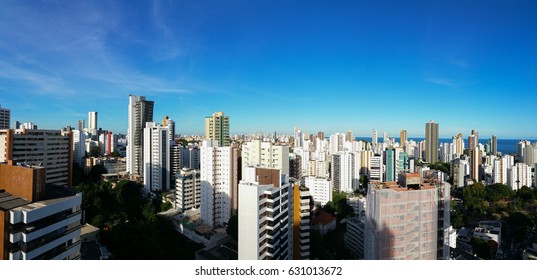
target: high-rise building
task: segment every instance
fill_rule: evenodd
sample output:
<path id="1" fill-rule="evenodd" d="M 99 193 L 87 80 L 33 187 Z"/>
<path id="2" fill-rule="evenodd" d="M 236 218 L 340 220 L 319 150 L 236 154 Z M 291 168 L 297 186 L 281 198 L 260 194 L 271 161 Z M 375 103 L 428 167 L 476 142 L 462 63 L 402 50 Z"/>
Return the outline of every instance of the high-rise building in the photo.
<path id="1" fill-rule="evenodd" d="M 289 174 L 289 146 L 285 145 L 273 145 L 272 142 L 263 142 L 260 140 L 253 140 L 242 144 L 242 173 L 248 167 L 264 167 L 277 168 L 281 170 L 283 174 Z"/>
<path id="2" fill-rule="evenodd" d="M 293 201 L 293 191 L 287 175 L 281 173 L 281 170 L 269 168 L 247 168 L 239 185 L 239 195 L 238 232 L 238 237 L 240 241 L 238 245 L 238 256 L 239 260 L 285 260 L 290 259 L 292 255 L 292 251 L 290 247 L 292 215 L 290 201 Z"/>
<path id="3" fill-rule="evenodd" d="M 229 146 L 230 142 L 229 131 L 229 116 L 225 116 L 223 112 L 216 112 L 211 116 L 205 118 L 205 140 L 217 140 L 220 146 Z"/>
<path id="4" fill-rule="evenodd" d="M 200 171 L 193 169 L 185 169 L 180 170 L 176 175 L 175 186 L 175 190 L 176 195 L 174 208 L 183 211 L 195 208 L 197 209 L 200 207 L 201 195 L 201 188 Z"/>
<path id="5" fill-rule="evenodd" d="M 407 132 L 406 130 L 401 130 L 400 135 L 400 146 L 404 146 L 404 143 L 408 141 L 408 137 Z"/>
<path id="6" fill-rule="evenodd" d="M 492 135 L 491 142 L 491 149 L 492 155 L 497 156 L 498 153 L 497 148 L 497 137 L 496 135 Z"/>
<path id="7" fill-rule="evenodd" d="M 471 134 L 468 138 L 468 150 L 470 169 L 470 178 L 477 182 L 481 181 L 480 180 L 480 176 L 479 169 L 481 164 L 482 154 L 480 149 L 479 148 L 478 144 L 477 132 L 472 131 L 472 136 Z"/>
<path id="8" fill-rule="evenodd" d="M 450 174 L 453 179 L 453 186 L 456 188 L 464 187 L 465 185 L 465 177 L 467 174 L 466 170 L 469 169 L 469 164 L 467 160 L 464 160 L 460 158 L 459 158 L 452 160 L 451 165 Z"/>
<path id="9" fill-rule="evenodd" d="M 175 121 L 174 121 L 167 116 L 164 116 L 162 123 L 163 128 L 164 127 L 168 127 L 169 131 L 170 131 L 169 136 L 169 142 L 172 144 L 176 143 L 175 142 Z"/>
<path id="10" fill-rule="evenodd" d="M 354 141 L 353 132 L 350 130 L 349 129 L 346 133 L 346 141 L 347 141 L 351 142 Z"/>
<path id="11" fill-rule="evenodd" d="M 132 175 L 143 175 L 143 157 L 144 137 L 143 132 L 147 122 L 153 122 L 153 112 L 154 102 L 146 100 L 146 97 L 142 96 L 129 95 L 128 125 L 127 154 L 127 171 Z"/>
<path id="12" fill-rule="evenodd" d="M 321 178 L 310 176 L 303 178 L 305 187 L 309 189 L 310 193 L 315 204 L 319 204 L 323 207 L 330 201 L 332 201 L 332 189 L 331 180 L 328 178 Z"/>
<path id="13" fill-rule="evenodd" d="M 74 130 L 72 131 L 73 139 L 73 158 L 72 162 L 78 164 L 78 166 L 82 168 L 84 166 L 85 150 L 85 143 L 86 137 L 84 133 L 82 131 L 78 130 Z"/>
<path id="14" fill-rule="evenodd" d="M 78 120 L 77 125 L 78 130 L 82 132 L 84 131 L 85 127 L 85 120 Z"/>
<path id="15" fill-rule="evenodd" d="M 530 166 L 534 166 L 537 162 L 537 142 L 535 142 L 532 144 L 528 141 L 525 147 L 524 152 L 524 158 L 523 162 L 527 165 Z"/>
<path id="16" fill-rule="evenodd" d="M 359 259 L 360 260 L 364 259 L 365 226 L 364 219 L 358 217 L 354 217 L 347 220 L 346 224 L 347 226 L 347 230 L 345 236 L 345 243 L 347 247 L 351 252 L 355 259 Z"/>
<path id="17" fill-rule="evenodd" d="M 317 138 L 321 140 L 324 140 L 325 139 L 324 132 L 320 131 L 317 133 Z"/>
<path id="18" fill-rule="evenodd" d="M 444 231 L 449 228 L 449 213 L 450 185 L 444 182 L 424 182 L 417 173 L 400 175 L 400 182 L 372 182 L 368 190 L 367 199 L 365 233 L 365 259 L 374 260 L 426 260 L 449 259 L 449 250 L 444 241 Z"/>
<path id="19" fill-rule="evenodd" d="M 9 129 L 10 127 L 11 115 L 11 111 L 10 109 L 2 108 L 0 104 L 0 129 Z"/>
<path id="20" fill-rule="evenodd" d="M 515 191 L 519 190 L 522 186 L 532 187 L 532 174 L 531 167 L 523 163 L 517 163 L 508 170 L 508 177 L 507 184 L 511 189 Z"/>
<path id="21" fill-rule="evenodd" d="M 64 134 L 59 130 L 29 130 L 23 129 L 21 130 L 0 130 L 0 162 L 8 162 L 13 161 L 13 163 L 41 166 L 46 167 L 46 181 L 53 184 L 71 187 L 72 175 L 73 145 L 72 131 Z"/>
<path id="22" fill-rule="evenodd" d="M 293 202 L 291 207 L 292 209 L 292 217 L 288 217 L 292 220 L 292 255 L 294 260 L 306 260 L 310 259 L 310 227 L 312 207 L 311 201 L 312 199 L 308 188 L 300 185 L 300 183 L 295 181 L 296 182 L 291 182 L 293 194 L 292 193 Z"/>
<path id="23" fill-rule="evenodd" d="M 437 162 L 438 160 L 438 151 L 439 143 L 438 139 L 439 135 L 439 127 L 438 123 L 435 123 L 431 120 L 430 122 L 426 124 L 426 137 L 425 143 L 426 147 L 425 152 L 426 156 L 425 158 L 426 162 L 433 164 Z"/>
<path id="24" fill-rule="evenodd" d="M 200 150 L 198 146 L 188 145 L 190 146 L 185 147 L 181 147 L 181 168 L 198 169 L 200 169 Z"/>
<path id="25" fill-rule="evenodd" d="M 454 147 L 453 154 L 455 159 L 460 157 L 464 152 L 464 141 L 462 137 L 462 133 L 460 133 L 456 136 L 452 137 L 452 142 Z"/>
<path id="26" fill-rule="evenodd" d="M 377 130 L 372 130 L 372 145 L 373 147 L 371 148 L 375 149 L 378 143 L 378 134 Z"/>
<path id="27" fill-rule="evenodd" d="M 170 152 L 169 131 L 168 127 L 164 127 L 149 121 L 144 129 L 144 158 L 144 171 L 143 175 L 144 179 L 144 184 L 146 191 L 166 191 L 170 189 Z"/>
<path id="28" fill-rule="evenodd" d="M 217 140 L 204 140 L 201 149 L 201 205 L 200 210 L 202 223 L 211 228 L 222 227 L 226 225 L 233 214 L 236 213 L 238 206 L 237 194 L 238 172 L 238 155 L 237 148 L 230 146 L 220 148 Z"/>
<path id="29" fill-rule="evenodd" d="M 90 133 L 94 135 L 97 134 L 98 126 L 98 122 L 97 116 L 98 118 L 98 112 L 89 112 L 88 115 L 88 130 Z"/>
<path id="30" fill-rule="evenodd" d="M 80 259 L 81 240 L 80 242 L 82 212 L 81 208 L 82 194 L 67 188 L 45 183 L 46 172 L 43 166 L 19 166 L 8 164 L 0 164 L 0 237 L 0 260 L 75 260 Z"/>

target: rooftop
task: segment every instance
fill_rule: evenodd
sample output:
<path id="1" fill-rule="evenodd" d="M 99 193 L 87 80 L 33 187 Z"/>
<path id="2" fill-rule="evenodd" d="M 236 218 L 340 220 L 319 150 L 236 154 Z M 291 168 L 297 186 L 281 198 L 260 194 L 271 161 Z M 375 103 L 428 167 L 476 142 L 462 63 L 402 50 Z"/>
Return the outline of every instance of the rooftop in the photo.
<path id="1" fill-rule="evenodd" d="M 5 211 L 6 211 L 22 206 L 26 205 L 30 203 L 31 202 L 20 197 L 12 195 L 12 194 L 2 189 L 1 191 L 0 189 L 0 210 Z"/>
<path id="2" fill-rule="evenodd" d="M 312 224 L 319 224 L 326 225 L 331 223 L 335 221 L 337 217 L 329 213 L 322 211 L 317 211 L 314 215 L 314 217 L 312 221 Z"/>

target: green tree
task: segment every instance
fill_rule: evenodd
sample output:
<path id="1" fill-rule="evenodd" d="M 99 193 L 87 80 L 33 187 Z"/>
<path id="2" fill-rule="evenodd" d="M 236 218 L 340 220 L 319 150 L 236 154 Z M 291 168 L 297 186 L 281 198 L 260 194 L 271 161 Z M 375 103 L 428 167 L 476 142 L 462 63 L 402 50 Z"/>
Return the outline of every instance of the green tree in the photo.
<path id="1" fill-rule="evenodd" d="M 484 259 L 490 259 L 491 257 L 490 247 L 487 241 L 484 240 L 479 238 L 472 238 L 471 244 L 472 244 L 473 253 L 477 255 L 477 257 Z"/>
<path id="2" fill-rule="evenodd" d="M 514 240 L 517 242 L 522 242 L 525 238 L 528 233 L 534 226 L 533 220 L 528 214 L 521 212 L 516 212 L 512 214 L 507 218 L 508 224 L 512 231 Z"/>
<path id="3" fill-rule="evenodd" d="M 481 212 L 485 211 L 485 205 L 484 203 L 486 199 L 486 191 L 485 186 L 481 183 L 476 183 L 468 186 L 463 189 L 463 203 L 468 209 L 472 211 Z"/>
<path id="4" fill-rule="evenodd" d="M 238 215 L 234 215 L 229 219 L 226 231 L 230 237 L 231 236 L 234 240 L 238 241 Z"/>
<path id="5" fill-rule="evenodd" d="M 107 174 L 108 172 L 104 165 L 98 164 L 93 166 L 88 174 L 88 178 L 93 182 L 99 182 L 101 179 L 102 174 Z"/>

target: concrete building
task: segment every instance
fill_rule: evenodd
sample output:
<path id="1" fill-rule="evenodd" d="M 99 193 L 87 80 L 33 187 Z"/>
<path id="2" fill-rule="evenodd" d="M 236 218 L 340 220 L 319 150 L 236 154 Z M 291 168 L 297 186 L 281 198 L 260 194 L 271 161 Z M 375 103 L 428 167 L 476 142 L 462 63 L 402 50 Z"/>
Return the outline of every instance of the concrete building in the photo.
<path id="1" fill-rule="evenodd" d="M 174 208 L 180 210 L 184 212 L 185 211 L 193 208 L 198 209 L 201 203 L 201 185 L 200 170 L 188 169 L 184 168 L 176 175 L 175 194 L 175 201 Z"/>
<path id="2" fill-rule="evenodd" d="M 438 154 L 439 140 L 438 142 L 439 134 L 439 127 L 438 123 L 435 123 L 431 120 L 430 122 L 426 124 L 425 143 L 426 147 L 425 152 L 426 156 L 425 157 L 425 161 L 429 163 L 435 163 L 439 160 Z"/>
<path id="3" fill-rule="evenodd" d="M 478 142 L 477 133 L 474 135 L 470 135 L 468 138 L 468 150 L 470 170 L 470 178 L 477 182 L 481 181 L 481 177 L 479 172 L 479 168 L 481 164 L 482 154 L 481 150 L 479 149 Z"/>
<path id="4" fill-rule="evenodd" d="M 238 214 L 239 230 L 238 236 L 239 240 L 238 255 L 239 260 L 284 260 L 291 259 L 292 251 L 290 246 L 291 232 L 290 226 L 291 222 L 291 209 L 289 205 L 293 198 L 293 192 L 287 175 L 281 173 L 280 169 L 260 168 L 247 168 L 239 185 L 239 196 L 240 210 Z"/>
<path id="5" fill-rule="evenodd" d="M 318 205 L 324 206 L 330 201 L 332 200 L 332 193 L 333 189 L 331 184 L 331 180 L 329 178 L 325 178 L 313 177 L 309 176 L 303 178 L 304 183 L 305 187 L 309 189 L 310 193 L 315 204 L 320 204 Z"/>
<path id="6" fill-rule="evenodd" d="M 473 237 L 479 238 L 484 240 L 487 241 L 492 241 L 496 243 L 496 248 L 499 248 L 501 244 L 501 229 L 502 225 L 500 221 L 480 221 L 478 227 L 474 228 L 473 233 Z"/>
<path id="7" fill-rule="evenodd" d="M 144 179 L 144 184 L 146 191 L 166 191 L 170 189 L 170 155 L 169 128 L 161 126 L 149 121 L 144 129 L 144 146 L 143 150 L 144 154 L 143 160 L 144 164 L 144 171 L 143 175 Z"/>
<path id="8" fill-rule="evenodd" d="M 365 226 L 364 219 L 359 217 L 354 217 L 347 220 L 347 230 L 345 234 L 345 242 L 346 246 L 351 252 L 355 259 L 362 260 L 365 256 L 364 244 L 365 240 Z"/>
<path id="9" fill-rule="evenodd" d="M 72 147 L 73 153 L 73 157 L 72 161 L 73 163 L 77 163 L 80 167 L 84 167 L 85 149 L 86 136 L 82 131 L 78 130 L 74 130 L 72 131 L 73 139 L 73 143 Z"/>
<path id="10" fill-rule="evenodd" d="M 153 112 L 154 102 L 146 100 L 146 97 L 142 96 L 129 95 L 128 121 L 127 148 L 127 171 L 132 175 L 143 175 L 144 163 L 143 157 L 144 137 L 144 130 L 147 122 L 153 122 Z"/>
<path id="11" fill-rule="evenodd" d="M 370 160 L 369 179 L 372 181 L 376 181 L 380 182 L 384 181 L 384 168 L 382 156 L 377 154 L 377 155 L 372 156 L 371 155 Z"/>
<path id="12" fill-rule="evenodd" d="M 462 137 L 462 133 L 460 133 L 457 135 L 452 137 L 453 151 L 453 158 L 455 159 L 460 158 L 461 155 L 463 155 L 465 147 L 463 138 Z"/>
<path id="13" fill-rule="evenodd" d="M 72 132 L 67 132 L 63 134 L 58 130 L 29 130 L 24 129 L 20 130 L 0 130 L 0 162 L 7 162 L 12 161 L 16 164 L 22 164 L 42 166 L 46 168 L 46 178 L 47 182 L 61 186 L 71 186 L 72 176 L 73 144 Z"/>
<path id="14" fill-rule="evenodd" d="M 406 130 L 401 130 L 400 135 L 400 146 L 404 146 L 405 142 L 409 141 L 408 140 L 408 135 Z"/>
<path id="15" fill-rule="evenodd" d="M 297 260 L 306 260 L 310 259 L 310 228 L 312 205 L 312 198 L 308 188 L 301 186 L 299 182 L 291 182 L 293 190 L 292 216 L 292 225 L 292 259 Z"/>
<path id="16" fill-rule="evenodd" d="M 523 163 L 515 163 L 508 171 L 508 175 L 507 184 L 511 189 L 515 191 L 519 190 L 522 186 L 532 187 L 532 174 L 531 167 Z"/>
<path id="17" fill-rule="evenodd" d="M 453 160 L 451 163 L 450 175 L 453 180 L 453 186 L 457 188 L 465 186 L 466 176 L 469 175 L 469 164 L 467 160 L 464 160 L 460 158 Z"/>
<path id="18" fill-rule="evenodd" d="M 7 164 L 0 164 L 0 237 L 0 259 L 7 260 L 73 260 L 80 259 L 81 209 L 82 195 L 70 189 L 45 183 L 45 167 L 16 166 Z"/>
<path id="19" fill-rule="evenodd" d="M 10 129 L 11 114 L 11 110 L 6 108 L 2 108 L 0 104 L 0 129 Z"/>
<path id="20" fill-rule="evenodd" d="M 449 259 L 449 250 L 444 241 L 444 233 L 449 227 L 449 211 L 450 185 L 444 182 L 435 182 L 422 179 L 418 174 L 405 174 L 399 176 L 399 182 L 372 182 L 368 190 L 365 226 L 365 258 L 371 260 L 424 260 Z"/>
<path id="21" fill-rule="evenodd" d="M 218 141 L 214 140 L 204 140 L 201 149 L 201 209 L 201 219 L 204 224 L 211 228 L 227 226 L 229 219 L 238 209 L 238 195 L 237 191 L 238 175 L 238 153 L 236 148 L 231 146 L 223 147 L 219 147 Z"/>
<path id="22" fill-rule="evenodd" d="M 378 144 L 378 134 L 377 130 L 372 130 L 372 148 L 375 149 Z"/>
<path id="23" fill-rule="evenodd" d="M 266 142 L 259 140 L 252 140 L 242 144 L 242 172 L 245 173 L 245 168 L 252 167 L 267 167 L 281 169 L 283 174 L 289 174 L 289 146 L 285 145 L 273 145 L 272 142 Z"/>
<path id="24" fill-rule="evenodd" d="M 491 149 L 492 155 L 497 156 L 498 153 L 497 148 L 497 137 L 496 135 L 492 135 L 491 142 Z"/>
<path id="25" fill-rule="evenodd" d="M 229 131 L 229 116 L 225 116 L 223 112 L 216 112 L 211 116 L 205 118 L 205 140 L 217 140 L 220 146 L 229 146 L 230 142 Z"/>
<path id="26" fill-rule="evenodd" d="M 200 150 L 198 146 L 190 145 L 187 146 L 189 147 L 181 147 L 181 168 L 199 169 L 200 167 Z"/>
<path id="27" fill-rule="evenodd" d="M 167 127 L 170 133 L 169 132 L 169 136 L 168 141 L 170 142 L 170 146 L 171 145 L 175 144 L 175 122 L 167 116 L 164 116 L 162 123 L 163 128 L 164 127 Z"/>
<path id="28" fill-rule="evenodd" d="M 97 134 L 98 126 L 98 112 L 89 112 L 88 115 L 88 132 L 92 134 L 92 135 L 96 135 Z"/>

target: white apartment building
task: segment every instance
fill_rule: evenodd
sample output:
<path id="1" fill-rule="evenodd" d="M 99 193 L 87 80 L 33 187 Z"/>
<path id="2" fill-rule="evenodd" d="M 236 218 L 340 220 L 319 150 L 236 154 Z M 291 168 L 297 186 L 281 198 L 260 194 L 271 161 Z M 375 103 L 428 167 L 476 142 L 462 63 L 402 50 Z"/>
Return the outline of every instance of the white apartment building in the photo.
<path id="1" fill-rule="evenodd" d="M 80 259 L 80 233 L 82 214 L 81 208 L 82 198 L 82 193 L 77 193 L 31 203 L 9 210 L 9 225 L 18 229 L 11 232 L 9 236 L 9 241 L 13 249 L 9 254 L 9 260 L 59 260 Z M 69 191 L 62 187 L 55 187 L 64 189 L 57 192 Z"/>
<path id="2" fill-rule="evenodd" d="M 73 163 L 77 163 L 81 169 L 84 165 L 85 150 L 86 136 L 82 131 L 78 130 L 74 130 L 72 131 L 73 139 L 73 147 L 72 145 L 73 153 Z"/>
<path id="3" fill-rule="evenodd" d="M 372 181 L 377 181 L 381 182 L 384 181 L 384 169 L 383 160 L 381 155 L 375 155 L 370 157 L 370 161 L 369 178 Z"/>
<path id="4" fill-rule="evenodd" d="M 309 189 L 311 195 L 313 200 L 317 204 L 321 204 L 319 205 L 324 206 L 330 201 L 332 201 L 332 192 L 333 190 L 331 182 L 333 182 L 328 178 L 322 178 L 309 176 L 303 178 L 305 187 Z"/>
<path id="5" fill-rule="evenodd" d="M 285 145 L 273 145 L 272 142 L 264 142 L 260 140 L 253 140 L 242 144 L 242 172 L 244 173 L 246 168 L 259 166 L 260 167 L 267 167 L 281 169 L 283 174 L 289 174 L 289 146 Z"/>
<path id="6" fill-rule="evenodd" d="M 98 124 L 98 112 L 89 112 L 88 115 L 88 130 L 92 135 L 96 135 L 97 134 Z"/>
<path id="7" fill-rule="evenodd" d="M 511 167 L 508 171 L 508 177 L 507 184 L 513 191 L 519 190 L 523 186 L 532 187 L 532 174 L 531 167 L 523 163 L 517 163 Z"/>
<path id="8" fill-rule="evenodd" d="M 201 205 L 200 209 L 202 222 L 210 228 L 221 227 L 227 225 L 230 217 L 238 208 L 237 202 L 238 162 L 237 148 L 228 146 L 224 147 L 219 147 L 218 141 L 212 140 L 204 140 L 200 149 L 201 183 Z"/>
<path id="9" fill-rule="evenodd" d="M 169 130 L 168 127 L 164 127 L 149 121 L 144 129 L 144 147 L 143 149 L 144 155 L 143 159 L 144 165 L 143 171 L 144 185 L 146 191 L 167 191 L 170 187 L 170 162 L 171 164 L 170 153 Z"/>
<path id="10" fill-rule="evenodd" d="M 238 256 L 239 260 L 284 260 L 291 259 L 292 254 L 290 240 L 292 236 L 291 226 L 292 216 L 289 204 L 292 199 L 293 192 L 287 175 L 283 174 L 278 169 L 260 168 L 247 168 L 239 185 L 239 232 L 238 237 L 240 241 L 238 245 Z"/>
<path id="11" fill-rule="evenodd" d="M 200 207 L 201 195 L 201 188 L 200 171 L 193 169 L 183 169 L 176 175 L 175 202 L 174 208 L 179 210 L 184 211 L 194 208 L 198 209 Z"/>
<path id="12" fill-rule="evenodd" d="M 496 157 L 493 161 L 492 163 L 493 167 L 493 173 L 492 175 L 494 184 L 498 183 L 502 184 L 507 185 L 508 175 L 508 170 L 511 169 L 514 164 L 514 157 L 509 155 L 505 155 L 507 156 L 500 157 Z"/>

